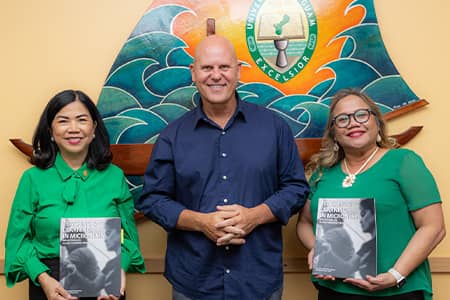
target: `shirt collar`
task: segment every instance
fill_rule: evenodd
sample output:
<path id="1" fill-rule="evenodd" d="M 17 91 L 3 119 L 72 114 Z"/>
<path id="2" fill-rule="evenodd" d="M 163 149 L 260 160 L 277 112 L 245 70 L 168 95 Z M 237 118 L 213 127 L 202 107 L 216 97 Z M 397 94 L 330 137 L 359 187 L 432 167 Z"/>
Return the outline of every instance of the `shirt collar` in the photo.
<path id="1" fill-rule="evenodd" d="M 89 176 L 89 175 L 92 170 L 88 168 L 87 164 L 85 161 L 83 164 L 78 170 L 73 170 L 64 160 L 59 152 L 58 151 L 56 157 L 55 161 L 54 166 L 59 174 L 63 181 L 65 181 L 72 177 L 80 178 L 84 181 L 86 181 Z"/>
<path id="2" fill-rule="evenodd" d="M 230 124 L 237 118 L 241 118 L 245 123 L 246 121 L 246 109 L 247 107 L 245 102 L 241 100 L 241 99 L 239 95 L 236 90 L 235 92 L 235 96 L 237 103 L 236 110 L 231 118 L 232 122 L 230 122 Z M 195 113 L 195 129 L 199 126 L 201 122 L 205 122 L 211 124 L 213 124 L 212 123 L 206 115 L 203 110 L 203 105 L 201 99 Z"/>

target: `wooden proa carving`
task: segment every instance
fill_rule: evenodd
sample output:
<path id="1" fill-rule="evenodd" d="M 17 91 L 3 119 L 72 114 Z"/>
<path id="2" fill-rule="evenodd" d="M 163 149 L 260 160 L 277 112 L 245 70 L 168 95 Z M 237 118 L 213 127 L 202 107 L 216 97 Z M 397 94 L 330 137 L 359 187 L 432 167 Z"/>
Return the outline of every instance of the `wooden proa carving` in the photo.
<path id="1" fill-rule="evenodd" d="M 126 175 L 134 175 L 138 176 L 144 174 L 146 168 L 153 148 L 153 144 L 111 144 L 111 150 L 113 154 L 113 163 L 121 167 Z M 306 138 L 302 139 L 296 139 L 296 143 L 301 157 L 304 164 L 308 162 L 310 157 L 320 149 L 322 140 L 321 138 Z M 415 137 L 422 128 L 422 126 L 414 126 L 403 132 L 392 136 L 397 139 L 398 147 L 401 147 Z M 30 158 L 32 155 L 32 145 L 25 142 L 21 138 L 10 139 L 11 143 L 24 154 Z"/>

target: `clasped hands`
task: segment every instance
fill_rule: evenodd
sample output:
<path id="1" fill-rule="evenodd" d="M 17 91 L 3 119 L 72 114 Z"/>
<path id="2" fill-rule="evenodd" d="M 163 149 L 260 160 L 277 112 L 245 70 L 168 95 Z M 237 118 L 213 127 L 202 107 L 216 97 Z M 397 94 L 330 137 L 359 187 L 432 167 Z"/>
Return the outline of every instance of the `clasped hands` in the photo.
<path id="1" fill-rule="evenodd" d="M 257 214 L 254 208 L 247 208 L 241 205 L 233 204 L 234 205 L 216 206 L 217 210 L 213 212 L 205 214 L 204 226 L 202 230 L 205 235 L 219 246 L 230 244 L 237 245 L 241 245 L 245 243 L 245 237 L 258 225 L 257 220 Z"/>

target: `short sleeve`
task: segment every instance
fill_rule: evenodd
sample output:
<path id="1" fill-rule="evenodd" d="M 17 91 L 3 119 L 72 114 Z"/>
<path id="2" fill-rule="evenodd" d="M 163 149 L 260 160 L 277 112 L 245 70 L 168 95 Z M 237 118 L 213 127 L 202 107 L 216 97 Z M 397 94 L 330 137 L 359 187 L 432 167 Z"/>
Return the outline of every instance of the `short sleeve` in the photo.
<path id="1" fill-rule="evenodd" d="M 440 203 L 441 199 L 435 179 L 420 157 L 414 152 L 409 150 L 405 150 L 405 153 L 401 159 L 398 179 L 402 193 L 407 203 L 408 209 L 411 211 L 416 210 L 435 203 Z"/>
<path id="2" fill-rule="evenodd" d="M 312 198 L 317 189 L 318 182 L 320 179 L 320 170 L 315 170 L 311 175 L 308 181 L 309 182 L 310 190 L 309 195 L 309 199 L 313 199 Z"/>

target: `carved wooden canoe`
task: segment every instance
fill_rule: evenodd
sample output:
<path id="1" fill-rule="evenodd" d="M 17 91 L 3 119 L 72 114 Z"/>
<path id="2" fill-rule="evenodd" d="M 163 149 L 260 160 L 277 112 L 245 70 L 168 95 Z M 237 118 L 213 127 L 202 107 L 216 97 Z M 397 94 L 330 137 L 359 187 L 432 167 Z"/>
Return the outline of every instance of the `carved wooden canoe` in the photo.
<path id="1" fill-rule="evenodd" d="M 143 175 L 147 166 L 153 146 L 153 144 L 111 144 L 111 150 L 113 154 L 113 163 L 121 167 L 126 175 Z M 305 138 L 303 139 L 297 139 L 296 143 L 303 162 L 306 163 L 312 155 L 320 149 L 322 138 Z M 414 126 L 403 132 L 392 136 L 397 139 L 399 147 L 405 144 L 413 138 L 422 128 L 422 126 Z M 32 145 L 25 142 L 19 138 L 10 139 L 11 143 L 24 154 L 30 158 L 32 154 Z"/>

